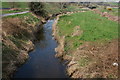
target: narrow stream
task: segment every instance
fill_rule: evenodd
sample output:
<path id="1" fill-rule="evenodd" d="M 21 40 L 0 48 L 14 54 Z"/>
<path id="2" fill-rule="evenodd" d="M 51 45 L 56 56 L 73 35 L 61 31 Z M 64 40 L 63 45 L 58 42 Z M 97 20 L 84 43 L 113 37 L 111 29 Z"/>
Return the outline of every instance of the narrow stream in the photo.
<path id="1" fill-rule="evenodd" d="M 30 52 L 29 55 L 30 57 L 25 64 L 20 67 L 16 73 L 15 72 L 14 78 L 67 78 L 66 74 L 65 73 L 65 66 L 61 63 L 60 62 L 56 57 L 55 59 L 55 54 L 56 54 L 54 49 L 57 47 L 57 43 L 52 36 L 52 25 L 54 21 L 55 20 L 47 20 L 49 21 L 45 24 L 43 29 L 38 36 L 38 40 L 40 40 L 35 43 L 35 47 L 34 51 Z"/>

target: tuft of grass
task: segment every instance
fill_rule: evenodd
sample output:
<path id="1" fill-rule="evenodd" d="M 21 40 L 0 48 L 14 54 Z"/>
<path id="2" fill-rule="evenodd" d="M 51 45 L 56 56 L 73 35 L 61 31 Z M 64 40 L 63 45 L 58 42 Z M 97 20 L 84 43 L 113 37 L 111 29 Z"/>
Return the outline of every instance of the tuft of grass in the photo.
<path id="1" fill-rule="evenodd" d="M 115 74 L 110 74 L 109 73 L 108 78 L 114 78 L 119 77 L 114 75 Z"/>
<path id="2" fill-rule="evenodd" d="M 32 13 L 29 13 L 24 16 L 29 18 L 26 19 L 26 22 L 30 24 L 36 22 L 37 24 L 40 20 L 40 19 L 35 17 L 35 16 L 32 15 Z"/>
<path id="3" fill-rule="evenodd" d="M 68 35 L 65 38 L 66 45 L 65 46 L 65 51 L 72 50 L 74 50 L 85 42 L 88 41 L 88 42 L 91 41 L 104 41 L 102 42 L 107 41 L 113 39 L 118 38 L 118 23 L 113 21 L 111 21 L 104 17 L 102 17 L 98 14 L 96 14 L 91 11 L 86 11 L 88 12 L 80 13 L 73 13 L 75 14 L 61 16 L 59 20 L 57 25 L 59 29 L 59 35 L 61 36 Z M 80 26 L 80 30 L 84 31 L 83 32 L 82 34 L 76 37 L 77 36 L 72 37 L 72 33 L 75 31 L 73 31 L 75 27 L 76 26 Z M 70 20 L 71 22 L 69 25 Z"/>
<path id="4" fill-rule="evenodd" d="M 21 39 L 16 37 L 10 36 L 7 37 L 19 48 L 22 48 L 23 47 L 23 43 L 24 45 L 26 41 L 27 43 L 28 39 L 26 38 L 23 39 L 22 37 Z"/>
<path id="5" fill-rule="evenodd" d="M 9 61 L 10 58 L 9 57 L 12 57 L 11 59 L 13 59 L 14 60 L 17 55 L 18 52 L 16 50 L 12 49 L 12 47 L 9 47 L 4 44 L 4 43 L 2 43 L 2 59 L 3 61 Z M 8 57 L 8 56 L 10 56 Z M 6 57 L 7 56 L 7 57 Z"/>
<path id="6" fill-rule="evenodd" d="M 90 61 L 88 58 L 82 57 L 81 57 L 79 61 L 78 61 L 80 66 L 83 67 L 87 65 Z"/>

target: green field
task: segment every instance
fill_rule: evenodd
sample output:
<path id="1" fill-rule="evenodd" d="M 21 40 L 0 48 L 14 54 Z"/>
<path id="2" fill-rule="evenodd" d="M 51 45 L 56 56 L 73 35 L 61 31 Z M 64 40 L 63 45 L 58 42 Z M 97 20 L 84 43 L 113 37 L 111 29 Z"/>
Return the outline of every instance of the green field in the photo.
<path id="1" fill-rule="evenodd" d="M 57 25 L 59 29 L 59 35 L 61 36 L 65 36 L 63 35 L 67 36 L 65 38 L 66 47 L 65 45 L 65 51 L 72 50 L 76 49 L 78 47 L 85 42 L 100 41 L 104 42 L 110 40 L 118 38 L 118 23 L 113 21 L 111 21 L 104 17 L 102 17 L 98 14 L 95 14 L 91 11 L 86 11 L 88 12 L 80 13 L 75 13 L 71 15 L 65 15 L 60 17 L 60 20 L 59 20 Z M 80 30 L 84 32 L 81 35 L 72 37 L 72 35 L 70 35 L 74 32 L 73 29 L 74 31 L 75 26 L 80 26 Z M 69 23 L 70 22 L 72 23 Z"/>
<path id="2" fill-rule="evenodd" d="M 110 11 L 106 9 L 100 8 L 100 11 L 103 12 L 107 12 L 112 15 L 114 16 L 118 16 L 119 14 L 119 9 L 117 8 L 112 8 L 112 10 Z"/>
<path id="3" fill-rule="evenodd" d="M 20 8 L 17 10 L 2 10 L 2 14 L 13 13 L 25 11 L 28 11 L 29 10 L 28 5 L 28 3 L 26 2 L 8 2 L 10 3 L 6 2 L 2 2 L 2 8 Z"/>
<path id="4" fill-rule="evenodd" d="M 26 2 L 2 2 L 2 8 L 14 8 L 12 7 L 17 8 L 28 8 L 28 3 Z"/>
<path id="5" fill-rule="evenodd" d="M 113 6 L 117 6 L 120 5 L 116 2 L 109 2 L 107 3 Z"/>
<path id="6" fill-rule="evenodd" d="M 25 19 L 25 23 L 26 22 L 29 24 L 31 24 L 35 22 L 37 23 L 41 20 L 40 19 L 35 17 L 35 16 L 32 15 L 32 13 L 24 13 L 26 14 L 21 14 L 13 15 L 5 17 L 3 18 L 16 18 L 17 17 L 18 18 Z"/>

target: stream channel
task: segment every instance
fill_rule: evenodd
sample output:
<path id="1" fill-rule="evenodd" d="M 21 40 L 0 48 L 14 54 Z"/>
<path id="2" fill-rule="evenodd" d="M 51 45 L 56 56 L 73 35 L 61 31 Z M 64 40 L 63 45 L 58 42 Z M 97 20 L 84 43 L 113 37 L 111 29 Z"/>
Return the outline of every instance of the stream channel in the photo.
<path id="1" fill-rule="evenodd" d="M 58 45 L 56 41 L 52 35 L 52 27 L 54 20 L 48 20 L 46 24 L 43 25 L 43 28 L 39 34 L 37 35 L 38 41 L 35 42 L 35 49 L 33 51 L 29 53 L 29 58 L 26 62 L 26 63 L 21 66 L 21 67 L 16 70 L 18 71 L 14 74 L 14 78 L 68 78 L 65 72 L 65 64 L 64 66 L 58 58 L 55 58 L 55 53 L 56 55 L 55 49 L 57 46 Z"/>

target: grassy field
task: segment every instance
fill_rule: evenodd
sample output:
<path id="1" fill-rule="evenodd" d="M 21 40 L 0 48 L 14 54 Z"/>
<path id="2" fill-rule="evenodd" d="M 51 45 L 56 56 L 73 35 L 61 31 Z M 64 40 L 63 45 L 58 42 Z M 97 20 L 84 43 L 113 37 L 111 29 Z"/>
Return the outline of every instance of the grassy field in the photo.
<path id="1" fill-rule="evenodd" d="M 118 6 L 118 3 L 116 2 L 109 2 L 107 3 L 113 6 Z"/>
<path id="2" fill-rule="evenodd" d="M 24 14 L 18 14 L 9 16 L 3 17 L 3 19 L 7 18 L 5 19 L 10 18 L 17 18 L 15 17 L 22 19 L 24 19 L 26 23 L 31 24 L 35 22 L 37 23 L 41 20 L 32 15 L 32 13 L 26 13 Z"/>
<path id="3" fill-rule="evenodd" d="M 25 8 L 28 8 L 28 3 L 26 2 L 8 2 L 10 3 L 6 2 L 2 2 L 2 8 L 20 8 L 17 10 L 2 10 L 2 14 L 13 13 L 25 11 L 26 11 L 30 10 Z"/>
<path id="4" fill-rule="evenodd" d="M 71 50 L 75 50 L 78 47 L 85 42 L 90 42 L 97 41 L 95 42 L 99 41 L 98 42 L 100 41 L 105 42 L 105 41 L 114 39 L 118 37 L 118 26 L 117 22 L 115 22 L 111 21 L 104 17 L 100 17 L 100 15 L 99 14 L 95 14 L 91 11 L 87 11 L 89 12 L 80 13 L 76 13 L 71 15 L 67 15 L 61 16 L 59 21 L 58 22 L 59 34 L 60 36 L 64 36 L 64 35 L 66 36 L 65 39 L 66 44 L 65 49 L 65 51 Z M 84 32 L 81 35 L 72 37 L 72 33 L 75 31 L 73 31 L 77 25 L 78 26 L 81 28 L 79 30 Z"/>
<path id="5" fill-rule="evenodd" d="M 2 10 L 2 14 L 13 13 L 25 11 L 28 11 L 29 10 L 28 6 L 28 3 L 26 2 L 8 2 L 10 3 L 6 2 L 2 2 L 2 8 L 20 8 L 17 10 Z M 26 9 L 27 7 L 28 9 Z"/>
<path id="6" fill-rule="evenodd" d="M 118 42 L 117 44 L 118 34 L 118 23 L 114 21 L 109 20 L 105 17 L 101 17 L 99 14 L 95 14 L 95 13 L 91 11 L 86 11 L 88 12 L 74 13 L 75 14 L 61 16 L 59 20 L 57 25 L 58 31 L 59 36 L 63 37 L 64 35 L 65 37 L 64 41 L 65 39 L 64 50 L 65 56 L 68 56 L 72 58 L 71 60 L 72 60 L 78 64 L 77 68 L 76 65 L 73 64 L 70 68 L 66 69 L 68 70 L 68 74 L 70 75 L 72 74 L 69 74 L 73 68 L 79 69 L 72 75 L 72 77 L 93 78 L 117 78 L 118 67 L 112 65 L 113 63 L 118 61 L 118 52 L 117 48 Z M 78 74 L 77 72 L 78 70 Z"/>
<path id="7" fill-rule="evenodd" d="M 110 11 L 106 9 L 100 8 L 100 11 L 103 12 L 107 12 L 112 15 L 115 16 L 116 16 L 120 15 L 119 13 L 119 9 L 117 8 L 112 8 L 112 10 Z"/>
<path id="8" fill-rule="evenodd" d="M 28 3 L 26 2 L 2 2 L 2 8 L 13 8 L 14 5 L 14 8 L 28 8 Z"/>

